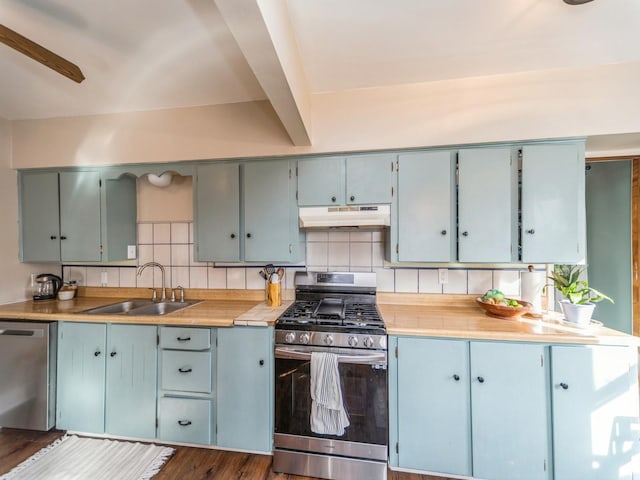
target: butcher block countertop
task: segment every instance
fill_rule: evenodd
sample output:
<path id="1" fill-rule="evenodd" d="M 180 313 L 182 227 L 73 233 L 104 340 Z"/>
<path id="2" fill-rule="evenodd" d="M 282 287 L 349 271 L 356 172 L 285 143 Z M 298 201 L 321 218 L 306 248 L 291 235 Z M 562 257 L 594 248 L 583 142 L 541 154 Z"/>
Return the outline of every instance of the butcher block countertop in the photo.
<path id="1" fill-rule="evenodd" d="M 279 307 L 268 307 L 264 302 L 264 291 L 228 290 L 187 290 L 184 295 L 187 300 L 202 299 L 202 301 L 178 311 L 163 315 L 152 316 L 134 315 L 105 315 L 81 313 L 82 311 L 131 299 L 150 299 L 149 289 L 99 288 L 80 288 L 78 294 L 74 299 L 62 301 L 57 300 L 31 301 L 0 305 L 0 319 L 46 320 L 143 324 L 201 326 L 218 327 L 230 327 L 234 325 L 272 325 L 290 303 L 286 301 Z"/>
<path id="2" fill-rule="evenodd" d="M 388 294 L 378 293 L 378 306 L 387 328 L 388 335 L 403 335 L 490 340 L 504 340 L 530 342 L 623 345 L 640 345 L 640 339 L 618 331 L 600 326 L 581 328 L 565 324 L 560 313 L 552 312 L 541 318 L 522 318 L 518 320 L 501 319 L 490 317 L 475 303 L 476 295 L 437 295 L 429 296 L 409 294 Z"/>

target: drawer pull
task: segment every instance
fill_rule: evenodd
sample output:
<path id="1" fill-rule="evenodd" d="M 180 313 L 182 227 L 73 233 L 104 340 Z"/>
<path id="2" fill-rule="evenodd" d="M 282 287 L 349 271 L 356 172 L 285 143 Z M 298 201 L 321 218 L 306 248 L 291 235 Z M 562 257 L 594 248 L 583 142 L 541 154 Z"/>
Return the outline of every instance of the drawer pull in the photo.
<path id="1" fill-rule="evenodd" d="M 190 341 L 191 339 L 191 337 L 177 337 L 177 341 L 182 342 Z"/>
<path id="2" fill-rule="evenodd" d="M 479 383 L 484 383 L 485 381 L 485 380 L 482 376 L 478 376 L 477 379 Z"/>
<path id="3" fill-rule="evenodd" d="M 94 352 L 94 356 L 97 357 L 101 355 L 101 351 L 99 350 L 97 350 Z"/>
<path id="4" fill-rule="evenodd" d="M 188 373 L 192 372 L 192 368 L 183 368 L 181 367 L 177 370 L 181 373 Z"/>
<path id="5" fill-rule="evenodd" d="M 188 426 L 192 424 L 192 422 L 188 420 L 178 420 L 177 424 L 178 423 L 181 426 Z"/>

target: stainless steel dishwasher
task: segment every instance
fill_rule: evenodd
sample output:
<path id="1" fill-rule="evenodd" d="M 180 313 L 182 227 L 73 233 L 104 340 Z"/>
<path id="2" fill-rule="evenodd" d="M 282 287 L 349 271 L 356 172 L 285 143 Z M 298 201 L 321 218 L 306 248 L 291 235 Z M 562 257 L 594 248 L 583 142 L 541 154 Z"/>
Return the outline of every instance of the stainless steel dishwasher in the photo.
<path id="1" fill-rule="evenodd" d="M 47 431 L 55 426 L 55 403 L 57 332 L 57 322 L 0 321 L 0 427 Z"/>

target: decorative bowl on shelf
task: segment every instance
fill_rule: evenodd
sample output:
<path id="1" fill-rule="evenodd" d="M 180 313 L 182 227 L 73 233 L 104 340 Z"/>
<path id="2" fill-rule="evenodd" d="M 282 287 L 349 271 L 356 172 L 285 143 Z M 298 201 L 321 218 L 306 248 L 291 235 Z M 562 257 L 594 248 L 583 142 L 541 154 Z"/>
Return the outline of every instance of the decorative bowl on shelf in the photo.
<path id="1" fill-rule="evenodd" d="M 488 316 L 504 319 L 516 319 L 532 310 L 532 304 L 523 300 L 515 300 L 522 306 L 518 307 L 510 306 L 499 304 L 483 302 L 481 298 L 477 298 L 476 301 L 480 307 L 484 310 Z"/>

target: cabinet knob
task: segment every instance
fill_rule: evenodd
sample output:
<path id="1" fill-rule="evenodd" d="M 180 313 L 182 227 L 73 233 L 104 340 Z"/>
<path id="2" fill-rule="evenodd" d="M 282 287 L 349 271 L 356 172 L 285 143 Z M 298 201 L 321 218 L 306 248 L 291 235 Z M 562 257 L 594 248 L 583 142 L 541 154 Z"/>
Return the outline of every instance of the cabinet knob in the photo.
<path id="1" fill-rule="evenodd" d="M 465 232 L 462 232 L 462 236 L 466 237 L 468 236 L 468 232 L 467 231 L 463 231 Z"/>
<path id="2" fill-rule="evenodd" d="M 459 381 L 460 380 L 460 376 L 458 374 L 454 374 L 453 377 L 453 378 L 455 381 Z"/>
<path id="3" fill-rule="evenodd" d="M 535 230 L 533 229 L 530 229 L 526 230 L 526 233 L 529 234 L 534 234 L 535 232 Z"/>
<path id="4" fill-rule="evenodd" d="M 353 196 L 350 196 L 350 201 L 355 201 L 355 196 L 351 195 Z"/>
<path id="5" fill-rule="evenodd" d="M 65 236 L 61 236 L 60 238 L 61 240 L 65 240 L 68 238 Z"/>
<path id="6" fill-rule="evenodd" d="M 112 351 L 110 354 L 110 358 L 111 356 L 112 358 L 116 356 L 117 354 L 117 352 L 116 351 Z"/>
<path id="7" fill-rule="evenodd" d="M 98 350 L 94 352 L 94 356 L 97 357 L 102 353 L 100 352 L 102 351 Z"/>
<path id="8" fill-rule="evenodd" d="M 192 368 L 183 368 L 181 367 L 177 370 L 181 373 L 190 373 L 192 372 Z"/>
<path id="9" fill-rule="evenodd" d="M 178 420 L 177 424 L 178 423 L 181 426 L 188 426 L 192 424 L 192 422 L 188 420 Z"/>
<path id="10" fill-rule="evenodd" d="M 235 239 L 236 236 L 235 233 L 232 233 L 230 236 L 231 239 Z"/>
<path id="11" fill-rule="evenodd" d="M 336 202 L 337 199 L 336 196 L 332 196 L 331 199 L 332 202 Z"/>
<path id="12" fill-rule="evenodd" d="M 484 383 L 485 380 L 484 379 L 482 376 L 478 376 L 477 379 L 479 383 Z"/>
<path id="13" fill-rule="evenodd" d="M 57 236 L 53 235 L 51 235 L 50 238 L 52 240 L 56 240 L 57 238 Z"/>
<path id="14" fill-rule="evenodd" d="M 262 359 L 259 360 L 259 365 L 262 366 L 264 366 L 265 361 Z"/>
<path id="15" fill-rule="evenodd" d="M 251 233 L 247 233 L 246 237 L 249 238 L 253 237 L 252 236 Z"/>
<path id="16" fill-rule="evenodd" d="M 447 230 L 443 230 L 439 233 L 441 233 L 442 236 L 443 234 L 443 236 L 447 234 Z"/>
<path id="17" fill-rule="evenodd" d="M 562 389 L 567 390 L 569 387 L 567 383 L 566 383 L 563 382 L 559 384 Z"/>

